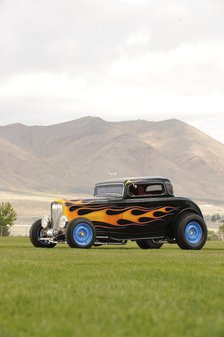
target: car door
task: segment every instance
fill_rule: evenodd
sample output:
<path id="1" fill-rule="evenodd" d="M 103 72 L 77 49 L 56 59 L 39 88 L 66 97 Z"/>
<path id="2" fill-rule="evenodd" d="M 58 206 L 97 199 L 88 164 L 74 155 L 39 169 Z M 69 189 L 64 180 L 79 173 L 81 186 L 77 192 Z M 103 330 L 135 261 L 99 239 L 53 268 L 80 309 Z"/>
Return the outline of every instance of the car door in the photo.
<path id="1" fill-rule="evenodd" d="M 135 192 L 130 186 L 128 195 L 125 201 L 126 206 L 123 207 L 127 210 L 122 215 L 122 221 L 123 229 L 128 238 L 140 238 L 164 236 L 169 225 L 169 224 L 176 212 L 169 197 L 167 197 L 165 185 L 161 182 L 147 183 L 135 183 Z"/>

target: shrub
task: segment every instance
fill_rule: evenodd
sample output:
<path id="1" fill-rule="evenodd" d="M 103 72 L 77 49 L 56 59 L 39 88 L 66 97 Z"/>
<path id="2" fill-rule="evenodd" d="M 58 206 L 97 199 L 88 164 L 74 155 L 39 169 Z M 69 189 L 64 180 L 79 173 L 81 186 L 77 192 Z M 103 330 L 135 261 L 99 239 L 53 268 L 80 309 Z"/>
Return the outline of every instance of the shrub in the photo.
<path id="1" fill-rule="evenodd" d="M 10 203 L 8 202 L 4 203 L 4 202 L 0 204 L 0 223 L 1 229 L 0 234 L 3 236 L 8 236 L 9 234 L 9 230 L 10 226 L 12 226 L 14 222 L 17 218 L 17 215 L 14 209 Z"/>

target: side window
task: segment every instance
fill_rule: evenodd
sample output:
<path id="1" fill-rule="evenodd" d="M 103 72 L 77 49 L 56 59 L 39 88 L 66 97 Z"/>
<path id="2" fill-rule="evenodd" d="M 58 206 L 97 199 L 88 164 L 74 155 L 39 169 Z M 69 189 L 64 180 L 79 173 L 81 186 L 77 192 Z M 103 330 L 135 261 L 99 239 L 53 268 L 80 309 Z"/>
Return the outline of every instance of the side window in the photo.
<path id="1" fill-rule="evenodd" d="M 157 183 L 153 184 L 134 184 L 130 185 L 129 190 L 129 194 L 131 197 L 150 196 L 155 196 L 162 195 L 165 193 L 165 189 L 163 184 Z"/>
<path id="2" fill-rule="evenodd" d="M 129 191 L 129 195 L 132 196 L 140 196 L 145 194 L 145 185 L 141 184 L 132 184 L 131 186 L 130 184 Z"/>
<path id="3" fill-rule="evenodd" d="M 157 195 L 166 193 L 165 192 L 165 190 L 163 184 L 150 184 L 152 185 L 148 185 L 145 190 L 146 194 Z"/>

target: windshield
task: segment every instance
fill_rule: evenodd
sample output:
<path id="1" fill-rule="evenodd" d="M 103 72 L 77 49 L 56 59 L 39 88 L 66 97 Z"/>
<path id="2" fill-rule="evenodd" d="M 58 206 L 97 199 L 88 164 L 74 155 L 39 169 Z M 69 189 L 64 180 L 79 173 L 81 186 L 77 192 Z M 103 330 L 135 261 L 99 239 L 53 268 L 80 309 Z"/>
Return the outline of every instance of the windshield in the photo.
<path id="1" fill-rule="evenodd" d="M 112 183 L 114 184 L 108 184 L 96 185 L 95 188 L 94 192 L 94 196 L 123 196 L 124 186 L 123 184 L 118 184 Z"/>

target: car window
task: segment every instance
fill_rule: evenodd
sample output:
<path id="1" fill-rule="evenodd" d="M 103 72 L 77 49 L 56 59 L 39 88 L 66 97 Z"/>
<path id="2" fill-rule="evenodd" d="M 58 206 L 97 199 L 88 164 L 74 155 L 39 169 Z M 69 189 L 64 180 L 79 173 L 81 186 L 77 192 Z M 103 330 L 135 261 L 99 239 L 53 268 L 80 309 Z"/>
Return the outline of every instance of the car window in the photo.
<path id="1" fill-rule="evenodd" d="M 150 184 L 134 184 L 130 185 L 128 194 L 131 196 L 153 196 L 162 195 L 165 193 L 165 189 L 163 184 L 161 183 L 152 183 Z"/>
<path id="2" fill-rule="evenodd" d="M 96 196 L 106 196 L 115 195 L 123 196 L 124 186 L 123 184 L 116 184 L 112 183 L 114 184 L 106 184 L 98 185 L 95 187 L 94 194 Z"/>
<path id="3" fill-rule="evenodd" d="M 148 185 L 145 190 L 146 193 L 149 194 L 159 194 L 164 193 L 164 188 L 162 184 L 156 184 L 154 185 Z"/>

